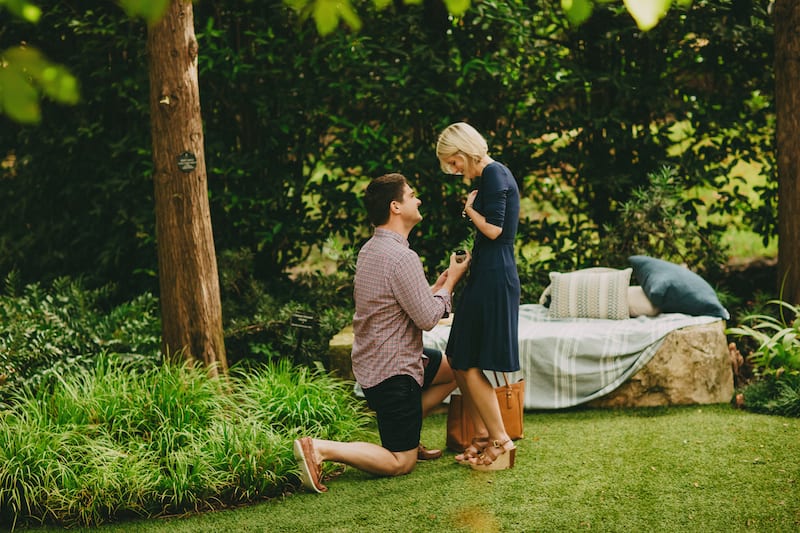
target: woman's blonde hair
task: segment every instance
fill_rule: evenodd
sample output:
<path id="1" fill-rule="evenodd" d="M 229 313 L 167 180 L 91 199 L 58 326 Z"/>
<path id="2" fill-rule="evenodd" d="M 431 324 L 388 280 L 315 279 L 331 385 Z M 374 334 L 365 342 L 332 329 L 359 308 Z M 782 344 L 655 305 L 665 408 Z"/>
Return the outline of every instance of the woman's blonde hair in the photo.
<path id="1" fill-rule="evenodd" d="M 436 155 L 440 162 L 441 168 L 445 173 L 452 174 L 454 170 L 444 160 L 460 154 L 464 156 L 465 162 L 465 167 L 470 167 L 484 158 L 488 153 L 488 145 L 483 136 L 472 126 L 464 122 L 458 122 L 450 125 L 443 130 L 438 139 L 436 150 Z"/>

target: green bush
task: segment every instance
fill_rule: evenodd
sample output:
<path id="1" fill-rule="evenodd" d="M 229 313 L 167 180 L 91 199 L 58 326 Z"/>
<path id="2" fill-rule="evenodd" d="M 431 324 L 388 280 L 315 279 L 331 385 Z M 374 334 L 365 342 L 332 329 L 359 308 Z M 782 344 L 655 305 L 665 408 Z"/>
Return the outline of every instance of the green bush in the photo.
<path id="1" fill-rule="evenodd" d="M 696 201 L 686 200 L 683 182 L 676 169 L 669 167 L 663 167 L 649 174 L 647 184 L 632 191 L 630 199 L 621 205 L 619 221 L 604 228 L 602 239 L 597 251 L 607 265 L 627 265 L 628 256 L 644 254 L 681 264 L 686 264 L 706 276 L 715 278 L 719 276 L 721 266 L 727 262 L 727 251 L 720 241 L 726 227 L 709 223 L 701 225 L 697 219 Z"/>
<path id="2" fill-rule="evenodd" d="M 749 409 L 760 412 L 779 414 L 787 416 L 800 416 L 800 305 L 793 305 L 781 300 L 771 300 L 762 312 L 744 316 L 738 326 L 726 329 L 726 333 L 738 338 L 745 347 L 747 361 L 753 366 L 754 379 L 742 387 L 745 405 Z"/>
<path id="3" fill-rule="evenodd" d="M 13 272 L 6 280 L 4 293 L 0 297 L 0 402 L 15 388 L 26 387 L 36 390 L 51 385 L 57 378 L 82 369 L 92 368 L 99 354 L 108 354 L 129 362 L 140 370 L 152 368 L 161 361 L 159 304 L 155 295 L 145 293 L 126 302 L 112 304 L 113 285 L 92 289 L 84 287 L 81 281 L 61 278 L 47 286 L 37 283 L 21 287 Z M 227 350 L 230 364 L 263 364 L 285 359 L 300 362 L 327 362 L 328 342 L 352 317 L 352 252 L 339 250 L 336 269 L 330 274 L 314 272 L 299 275 L 297 280 L 277 279 L 270 284 L 254 279 L 252 267 L 253 256 L 248 250 L 237 254 L 227 253 L 222 256 L 222 288 Z M 299 312 L 312 314 L 318 322 L 311 330 L 299 330 L 290 325 L 292 315 Z"/>
<path id="4" fill-rule="evenodd" d="M 727 333 L 736 337 L 749 339 L 758 345 L 748 357 L 755 368 L 756 373 L 760 376 L 790 374 L 800 374 L 800 305 L 793 305 L 781 300 L 773 300 L 767 303 L 772 304 L 774 314 L 763 313 L 748 315 L 742 318 L 740 326 L 728 328 Z"/>
<path id="5" fill-rule="evenodd" d="M 764 376 L 745 385 L 740 391 L 744 398 L 744 407 L 750 411 L 768 414 L 796 417 L 800 417 L 800 376 L 791 374 L 779 376 L 773 375 Z"/>
<path id="6" fill-rule="evenodd" d="M 156 363 L 160 357 L 160 326 L 157 298 L 147 293 L 119 305 L 111 305 L 109 296 L 112 291 L 111 285 L 95 289 L 87 289 L 78 281 L 60 277 L 47 287 L 37 283 L 18 288 L 17 277 L 13 273 L 6 278 L 5 293 L 0 296 L 0 400 L 11 390 L 21 387 L 39 388 L 50 383 L 59 376 L 68 374 L 78 369 L 92 367 L 98 354 L 111 353 L 146 368 Z"/>
<path id="7" fill-rule="evenodd" d="M 94 367 L 54 381 L 48 393 L 19 392 L 7 410 L 0 412 L 0 525 L 42 522 L 91 526 L 133 515 L 152 516 L 205 509 L 277 495 L 298 480 L 291 449 L 292 440 L 300 434 L 344 440 L 361 436 L 370 418 L 353 397 L 351 383 L 336 380 L 326 374 L 282 362 L 250 372 L 234 371 L 229 379 L 211 379 L 203 367 L 165 365 L 142 372 L 133 372 L 130 365 L 112 357 L 99 357 Z M 327 465 L 328 474 L 337 467 Z"/>
<path id="8" fill-rule="evenodd" d="M 352 287 L 356 252 L 332 239 L 323 247 L 326 252 L 323 261 L 332 266 L 329 273 L 320 269 L 297 273 L 294 280 L 281 278 L 273 279 L 268 283 L 254 277 L 254 256 L 249 250 L 227 251 L 221 257 L 221 284 L 226 346 L 229 364 L 261 364 L 281 359 L 289 359 L 296 362 L 320 362 L 327 366 L 328 343 L 333 336 L 352 320 Z M 314 317 L 314 326 L 310 329 L 299 329 L 291 326 L 292 317 L 296 312 Z"/>
<path id="9" fill-rule="evenodd" d="M 686 264 L 712 281 L 720 277 L 721 267 L 727 260 L 727 252 L 721 241 L 725 227 L 709 223 L 703 224 L 698 223 L 695 202 L 686 200 L 684 187 L 676 169 L 669 167 L 663 167 L 647 175 L 647 184 L 632 190 L 629 199 L 619 206 L 619 220 L 600 228 L 586 220 L 569 220 L 572 231 L 563 233 L 557 226 L 549 230 L 547 243 L 532 252 L 529 246 L 521 246 L 518 266 L 523 289 L 522 302 L 537 302 L 542 290 L 549 284 L 548 273 L 552 271 L 566 271 L 595 266 L 626 268 L 631 255 L 648 255 L 681 264 Z"/>

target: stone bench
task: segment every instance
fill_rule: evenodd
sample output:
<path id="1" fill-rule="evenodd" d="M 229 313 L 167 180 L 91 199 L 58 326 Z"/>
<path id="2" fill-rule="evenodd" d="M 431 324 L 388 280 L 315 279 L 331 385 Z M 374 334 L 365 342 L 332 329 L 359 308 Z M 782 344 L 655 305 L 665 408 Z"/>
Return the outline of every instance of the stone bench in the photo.
<path id="1" fill-rule="evenodd" d="M 646 407 L 659 406 L 726 403 L 730 401 L 734 392 L 733 374 L 727 340 L 724 332 L 725 324 L 722 320 L 707 324 L 686 327 L 669 332 L 656 353 L 648 363 L 619 387 L 607 395 L 587 403 L 590 407 Z M 354 380 L 351 368 L 350 355 L 353 339 L 353 328 L 349 326 L 334 336 L 329 345 L 329 370 L 338 376 L 347 379 Z"/>
<path id="2" fill-rule="evenodd" d="M 327 369 L 333 374 L 341 378 L 356 381 L 352 372 L 351 359 L 351 353 L 354 336 L 352 324 L 344 328 L 331 339 L 329 343 L 328 362 Z"/>
<path id="3" fill-rule="evenodd" d="M 668 333 L 654 356 L 643 368 L 615 390 L 603 397 L 589 402 L 590 407 L 638 407 L 726 403 L 731 401 L 734 390 L 733 373 L 724 322 L 720 320 L 709 324 L 686 327 Z"/>

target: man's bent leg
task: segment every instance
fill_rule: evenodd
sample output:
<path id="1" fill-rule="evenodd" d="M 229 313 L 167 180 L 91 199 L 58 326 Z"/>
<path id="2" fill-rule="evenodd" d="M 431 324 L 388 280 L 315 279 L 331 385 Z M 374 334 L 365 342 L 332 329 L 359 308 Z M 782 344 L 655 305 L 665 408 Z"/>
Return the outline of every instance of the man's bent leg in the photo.
<path id="1" fill-rule="evenodd" d="M 411 454 L 414 461 L 435 458 L 441 455 L 440 451 L 428 451 L 421 447 L 419 441 L 422 423 L 422 389 L 415 379 L 408 375 L 398 375 L 387 379 L 375 386 L 363 390 L 368 404 L 375 411 L 382 445 L 385 450 L 396 455 L 401 464 L 399 473 L 406 473 L 410 470 L 405 458 L 406 452 L 412 450 L 417 453 Z M 439 366 L 441 358 L 434 357 L 429 363 L 424 381 L 433 380 Z"/>
<path id="2" fill-rule="evenodd" d="M 439 406 L 444 400 L 456 387 L 456 383 L 455 376 L 446 357 L 443 357 L 440 351 L 426 349 L 425 352 L 429 359 L 428 367 L 426 368 L 425 381 L 422 392 L 422 414 L 423 418 L 429 414 L 431 410 Z"/>
<path id="3" fill-rule="evenodd" d="M 342 442 L 314 439 L 313 444 L 319 461 L 333 461 L 346 464 L 365 472 L 381 476 L 395 476 L 407 474 L 413 470 L 416 464 L 417 456 L 417 446 L 410 450 L 398 452 L 392 452 L 383 447 L 376 444 L 365 442 Z"/>

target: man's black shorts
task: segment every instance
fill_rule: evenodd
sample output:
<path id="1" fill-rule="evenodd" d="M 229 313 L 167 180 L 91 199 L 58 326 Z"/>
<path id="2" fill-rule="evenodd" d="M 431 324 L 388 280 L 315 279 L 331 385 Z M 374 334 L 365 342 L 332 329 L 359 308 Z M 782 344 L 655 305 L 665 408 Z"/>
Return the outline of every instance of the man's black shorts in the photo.
<path id="1" fill-rule="evenodd" d="M 422 406 L 421 397 L 422 389 L 410 375 L 397 375 L 389 378 L 373 387 L 362 389 L 369 407 L 376 412 L 379 433 L 383 447 L 394 452 L 407 451 L 418 448 L 422 423 Z M 441 364 L 442 355 L 440 351 L 425 348 L 424 354 L 428 359 L 425 368 L 424 387 L 430 386 Z"/>

